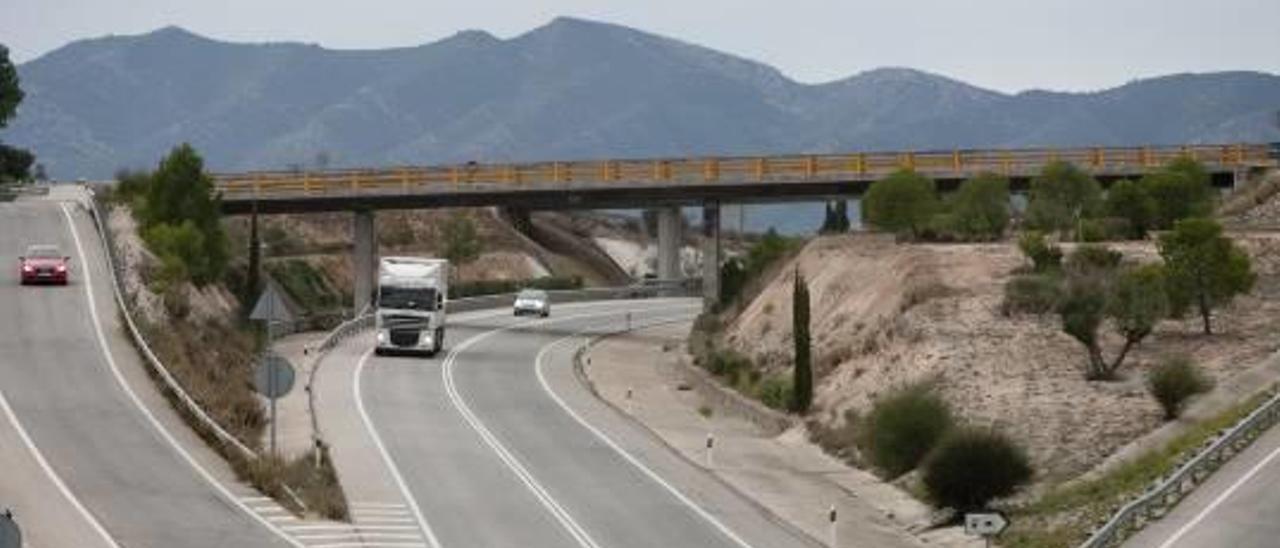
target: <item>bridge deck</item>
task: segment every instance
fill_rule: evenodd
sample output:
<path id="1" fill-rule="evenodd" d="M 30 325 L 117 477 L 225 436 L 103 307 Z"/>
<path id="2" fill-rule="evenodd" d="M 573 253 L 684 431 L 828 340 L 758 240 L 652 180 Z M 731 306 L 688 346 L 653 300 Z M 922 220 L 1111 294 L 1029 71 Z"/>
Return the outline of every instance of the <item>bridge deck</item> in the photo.
<path id="1" fill-rule="evenodd" d="M 913 169 L 948 186 L 984 171 L 1004 175 L 1022 187 L 1050 161 L 1067 161 L 1085 168 L 1104 181 L 1139 176 L 1178 157 L 1193 157 L 1214 174 L 1229 174 L 1276 164 L 1269 145 L 1236 144 L 1149 147 L 938 151 L 744 157 L 667 158 L 635 160 L 599 160 L 513 164 L 468 164 L 447 166 L 315 171 L 269 171 L 214 175 L 215 185 L 223 196 L 223 209 L 229 213 L 245 213 L 255 205 L 264 213 L 338 210 L 368 208 L 420 208 L 498 205 L 519 205 L 535 209 L 590 207 L 598 208 L 664 204 L 687 204 L 709 199 L 728 201 L 785 201 L 861 193 L 872 182 L 902 168 Z"/>

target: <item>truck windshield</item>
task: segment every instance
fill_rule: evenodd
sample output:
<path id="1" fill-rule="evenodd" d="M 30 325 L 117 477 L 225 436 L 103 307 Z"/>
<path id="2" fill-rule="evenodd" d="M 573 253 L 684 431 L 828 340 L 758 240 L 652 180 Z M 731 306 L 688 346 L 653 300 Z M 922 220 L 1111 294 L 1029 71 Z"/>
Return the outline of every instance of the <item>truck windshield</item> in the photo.
<path id="1" fill-rule="evenodd" d="M 436 290 L 432 288 L 409 288 L 387 287 L 380 288 L 378 305 L 380 308 L 407 309 L 429 311 L 435 310 L 436 304 Z"/>

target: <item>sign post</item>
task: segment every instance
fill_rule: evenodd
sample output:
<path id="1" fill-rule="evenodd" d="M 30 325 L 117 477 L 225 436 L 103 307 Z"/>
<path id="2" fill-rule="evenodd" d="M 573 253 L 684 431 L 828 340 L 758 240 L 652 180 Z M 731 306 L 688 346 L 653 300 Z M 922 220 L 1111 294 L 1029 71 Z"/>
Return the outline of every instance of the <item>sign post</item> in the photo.
<path id="1" fill-rule="evenodd" d="M 991 539 L 998 535 L 1008 527 L 1009 523 L 1007 519 L 1002 513 L 996 512 L 989 512 L 987 513 L 970 513 L 965 515 L 965 532 L 970 535 L 983 537 L 988 548 L 991 546 Z"/>
<path id="2" fill-rule="evenodd" d="M 273 284 L 268 283 L 249 316 L 250 319 L 265 322 L 267 338 L 266 349 L 261 356 L 255 371 L 255 389 L 270 400 L 270 447 L 272 455 L 277 455 L 277 399 L 285 395 L 292 389 L 295 375 L 292 367 L 286 359 L 274 353 L 272 349 L 275 329 L 278 325 L 294 321 L 284 300 Z"/>

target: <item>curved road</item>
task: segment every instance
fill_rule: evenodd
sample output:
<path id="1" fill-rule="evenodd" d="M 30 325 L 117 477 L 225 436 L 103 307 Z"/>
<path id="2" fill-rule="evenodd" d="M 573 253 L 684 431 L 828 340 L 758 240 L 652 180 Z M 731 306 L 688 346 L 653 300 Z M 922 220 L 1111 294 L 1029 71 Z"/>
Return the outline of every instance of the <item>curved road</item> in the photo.
<path id="1" fill-rule="evenodd" d="M 430 547 L 616 548 L 667 546 L 785 548 L 814 546 L 812 541 L 774 522 L 767 513 L 668 449 L 648 433 L 598 402 L 574 377 L 571 357 L 586 335 L 615 331 L 626 325 L 628 313 L 634 324 L 693 317 L 700 303 L 686 298 L 563 305 L 547 320 L 515 319 L 504 311 L 453 316 L 445 355 L 435 359 L 362 356 L 355 372 L 355 390 L 389 462 L 400 475 Z"/>
<path id="2" fill-rule="evenodd" d="M 1280 545 L 1280 476 L 1280 428 L 1272 427 L 1245 450 L 1227 463 L 1162 519 L 1150 525 L 1124 545 L 1133 548 L 1271 548 Z"/>
<path id="3" fill-rule="evenodd" d="M 0 412 L 0 496 L 0 506 L 13 508 L 30 547 L 261 547 L 290 546 L 212 485 L 191 462 L 204 448 L 180 449 L 173 436 L 191 442 L 190 432 L 161 433 L 156 423 L 181 424 L 167 407 L 139 405 L 140 400 L 160 401 L 145 379 L 135 351 L 124 341 L 96 233 L 88 215 L 77 205 L 64 208 L 50 199 L 0 204 L 0 301 L 5 308 L 0 318 Z M 30 243 L 56 243 L 72 258 L 72 283 L 66 287 L 20 287 L 16 260 Z M 73 222 L 86 256 L 80 256 L 69 222 Z M 90 278 L 94 308 L 89 305 L 86 278 Z M 121 382 L 128 382 L 137 398 L 127 392 Z"/>

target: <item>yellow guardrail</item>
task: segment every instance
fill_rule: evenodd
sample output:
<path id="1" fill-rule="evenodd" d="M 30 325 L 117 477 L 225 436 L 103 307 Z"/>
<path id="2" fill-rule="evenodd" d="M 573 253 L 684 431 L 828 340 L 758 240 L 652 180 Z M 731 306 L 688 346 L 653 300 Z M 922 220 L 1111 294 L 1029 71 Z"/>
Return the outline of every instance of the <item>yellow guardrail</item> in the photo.
<path id="1" fill-rule="evenodd" d="M 1145 147 L 1089 147 L 1085 148 L 879 152 L 840 154 L 602 160 L 508 164 L 469 164 L 442 166 L 312 171 L 266 171 L 213 174 L 216 188 L 229 198 L 249 196 L 350 194 L 365 191 L 400 191 L 408 193 L 428 187 L 462 190 L 498 184 L 518 188 L 535 185 L 681 182 L 685 183 L 823 181 L 842 178 L 869 180 L 906 167 L 930 176 L 953 177 L 988 172 L 1006 175 L 1027 175 L 1054 161 L 1066 161 L 1097 172 L 1141 170 L 1156 167 L 1180 157 L 1189 157 L 1215 168 L 1244 168 L 1274 163 L 1268 144 L 1229 144 Z"/>

